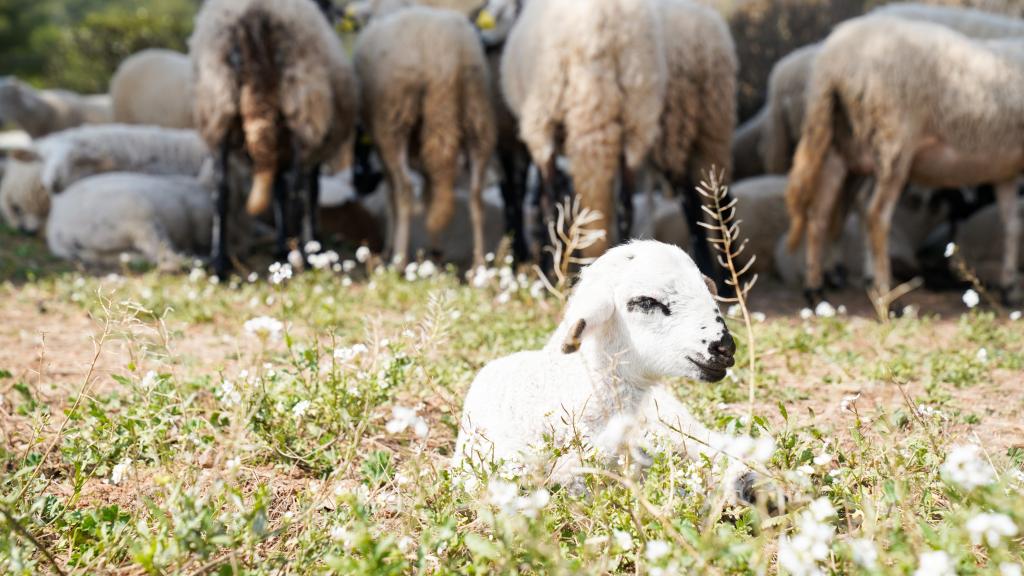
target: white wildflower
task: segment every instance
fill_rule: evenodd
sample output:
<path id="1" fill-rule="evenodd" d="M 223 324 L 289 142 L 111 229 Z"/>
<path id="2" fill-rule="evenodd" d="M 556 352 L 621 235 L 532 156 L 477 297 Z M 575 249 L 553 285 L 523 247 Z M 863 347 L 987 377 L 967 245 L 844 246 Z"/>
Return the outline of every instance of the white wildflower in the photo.
<path id="1" fill-rule="evenodd" d="M 494 262 L 495 258 L 495 254 L 493 252 L 489 252 L 485 254 L 485 262 L 490 263 Z"/>
<path id="2" fill-rule="evenodd" d="M 284 327 L 282 322 L 274 318 L 266 316 L 260 316 L 252 319 L 245 321 L 244 328 L 247 333 L 257 336 L 261 340 L 279 340 L 280 334 Z"/>
<path id="3" fill-rule="evenodd" d="M 849 544 L 854 562 L 860 566 L 868 570 L 875 570 L 877 567 L 878 553 L 874 543 L 870 540 L 863 538 L 850 540 Z"/>
<path id="4" fill-rule="evenodd" d="M 821 522 L 836 515 L 836 511 L 829 499 L 822 497 L 815 500 L 809 505 L 808 510 L 816 521 Z"/>
<path id="5" fill-rule="evenodd" d="M 1022 576 L 1022 568 L 1020 564 L 1009 562 L 1004 562 L 999 565 L 1000 572 L 1000 576 Z"/>
<path id="6" fill-rule="evenodd" d="M 922 553 L 919 558 L 919 566 L 912 576 L 956 576 L 956 571 L 954 563 L 948 554 L 944 551 L 939 550 Z"/>
<path id="7" fill-rule="evenodd" d="M 407 264 L 404 270 L 404 276 L 406 281 L 411 282 L 415 281 L 418 277 L 417 274 L 418 264 L 415 262 L 411 262 Z"/>
<path id="8" fill-rule="evenodd" d="M 496 298 L 496 302 L 499 304 L 506 304 L 510 301 L 511 297 L 510 292 L 501 292 Z"/>
<path id="9" fill-rule="evenodd" d="M 801 309 L 799 314 L 801 319 L 807 320 L 813 317 L 814 313 L 809 307 Z"/>
<path id="10" fill-rule="evenodd" d="M 360 246 L 356 251 L 355 255 L 356 259 L 359 263 L 366 263 L 369 259 L 371 255 L 370 249 L 365 246 Z"/>
<path id="11" fill-rule="evenodd" d="M 321 270 L 330 268 L 339 261 L 339 255 L 334 250 L 328 250 L 328 251 L 317 253 L 311 253 L 308 257 L 310 264 L 314 269 Z"/>
<path id="12" fill-rule="evenodd" d="M 846 395 L 842 397 L 840 404 L 840 411 L 850 411 L 852 412 L 856 402 L 860 397 L 862 393 L 858 392 L 853 395 Z"/>
<path id="13" fill-rule="evenodd" d="M 368 347 L 361 343 L 358 343 L 350 347 L 337 348 L 333 352 L 333 357 L 337 360 L 343 363 L 349 362 L 368 351 Z"/>
<path id="14" fill-rule="evenodd" d="M 257 272 L 253 271 L 248 275 L 247 280 L 248 283 L 254 283 L 259 280 L 259 275 Z"/>
<path id="15" fill-rule="evenodd" d="M 142 389 L 150 390 L 156 386 L 159 379 L 158 375 L 155 371 L 149 370 L 144 376 L 141 382 Z"/>
<path id="16" fill-rule="evenodd" d="M 758 323 L 762 323 L 766 321 L 767 318 L 765 313 L 761 312 L 753 312 L 751 315 L 752 320 Z"/>
<path id="17" fill-rule="evenodd" d="M 986 348 L 983 347 L 978 350 L 976 354 L 976 359 L 980 362 L 985 364 L 988 360 L 988 353 Z"/>
<path id="18" fill-rule="evenodd" d="M 979 513 L 967 522 L 966 526 L 974 545 L 979 545 L 984 541 L 990 547 L 996 547 L 1000 545 L 1004 537 L 1011 538 L 1017 535 L 1019 529 L 1009 516 L 999 513 Z"/>
<path id="19" fill-rule="evenodd" d="M 234 385 L 231 381 L 225 380 L 219 389 L 217 395 L 221 401 L 226 406 L 231 406 L 239 404 L 241 401 L 241 395 Z"/>
<path id="20" fill-rule="evenodd" d="M 131 469 L 132 459 L 128 457 L 124 457 L 118 464 L 114 465 L 111 474 L 110 483 L 114 485 L 119 485 L 127 476 Z"/>
<path id="21" fill-rule="evenodd" d="M 409 408 L 398 406 L 392 407 L 392 419 L 386 425 L 386 429 L 388 433 L 393 434 L 401 433 L 410 427 L 416 435 L 421 438 L 426 437 L 429 431 L 427 423 L 423 418 L 418 415 L 416 408 Z"/>
<path id="22" fill-rule="evenodd" d="M 634 545 L 633 539 L 630 533 L 616 529 L 613 533 L 613 538 L 616 546 L 619 550 L 626 551 L 631 550 Z"/>
<path id="23" fill-rule="evenodd" d="M 437 274 L 438 270 L 436 265 L 430 260 L 426 260 L 419 266 L 418 271 L 418 275 L 422 278 L 428 278 L 432 277 Z"/>
<path id="24" fill-rule="evenodd" d="M 741 307 L 737 304 L 732 304 L 727 310 L 727 316 L 733 318 L 737 318 L 741 316 L 742 311 Z"/>
<path id="25" fill-rule="evenodd" d="M 1017 321 L 1021 319 L 1022 317 L 1022 311 L 1018 310 L 1015 310 L 1009 314 L 1009 319 L 1012 321 Z"/>
<path id="26" fill-rule="evenodd" d="M 980 297 L 978 293 L 973 289 L 969 289 L 962 295 L 962 300 L 967 307 L 972 309 L 976 307 L 980 302 Z"/>
<path id="27" fill-rule="evenodd" d="M 293 270 L 291 264 L 275 262 L 269 266 L 268 270 L 270 273 L 270 280 L 272 284 L 277 285 L 291 278 L 293 274 Z"/>
<path id="28" fill-rule="evenodd" d="M 312 403 L 308 400 L 301 400 L 293 406 L 292 410 L 292 414 L 294 418 L 298 420 L 303 418 L 308 411 Z"/>
<path id="29" fill-rule="evenodd" d="M 779 539 L 778 564 L 793 576 L 807 576 L 823 574 L 819 563 L 827 558 L 835 531 L 834 525 L 825 522 L 836 514 L 830 501 L 823 497 L 811 503 L 807 510 L 802 512 L 797 520 L 798 532 L 791 536 L 782 535 Z"/>
<path id="30" fill-rule="evenodd" d="M 321 252 L 322 247 L 318 241 L 312 240 L 305 244 L 304 249 L 305 253 L 310 254 Z"/>
<path id="31" fill-rule="evenodd" d="M 226 463 L 226 473 L 229 475 L 233 475 L 238 472 L 241 466 L 241 462 L 240 457 L 236 456 L 229 459 Z"/>
<path id="32" fill-rule="evenodd" d="M 775 451 L 776 446 L 773 438 L 769 436 L 762 436 L 755 439 L 745 434 L 733 437 L 726 437 L 723 445 L 713 446 L 718 450 L 735 459 L 745 462 L 765 463 L 771 458 Z"/>
<path id="33" fill-rule="evenodd" d="M 345 259 L 341 264 L 342 269 L 345 273 L 349 273 L 356 268 L 356 262 L 349 259 Z"/>
<path id="34" fill-rule="evenodd" d="M 826 318 L 830 318 L 836 316 L 836 310 L 830 303 L 826 301 L 821 301 L 815 308 L 814 312 L 816 316 Z"/>
<path id="35" fill-rule="evenodd" d="M 840 304 L 836 309 L 837 313 L 842 316 L 845 316 L 847 313 L 847 309 L 844 305 Z"/>
<path id="36" fill-rule="evenodd" d="M 287 256 L 287 260 L 293 269 L 302 269 L 304 264 L 304 260 L 303 255 L 298 249 L 294 249 L 289 252 Z"/>
<path id="37" fill-rule="evenodd" d="M 201 268 L 196 267 L 192 269 L 189 274 L 189 281 L 192 283 L 196 283 L 202 280 L 206 275 L 205 271 Z"/>
<path id="38" fill-rule="evenodd" d="M 812 461 L 815 466 L 823 466 L 831 463 L 833 459 L 832 455 L 826 452 L 821 454 L 814 457 Z"/>
<path id="39" fill-rule="evenodd" d="M 665 557 L 671 553 L 671 545 L 667 542 L 663 540 L 651 540 L 647 542 L 645 550 L 645 558 L 650 562 L 656 562 Z"/>
<path id="40" fill-rule="evenodd" d="M 978 446 L 974 445 L 960 445 L 954 447 L 947 455 L 946 459 L 940 471 L 952 482 L 969 491 L 981 486 L 991 485 L 995 480 L 995 473 L 990 464 L 984 459 Z"/>
<path id="41" fill-rule="evenodd" d="M 507 513 L 514 511 L 514 505 L 515 501 L 518 496 L 518 487 L 514 484 L 500 479 L 494 478 L 488 484 L 488 501 L 494 506 Z"/>
<path id="42" fill-rule="evenodd" d="M 534 299 L 541 299 L 544 295 L 546 291 L 546 287 L 542 281 L 538 280 L 533 282 L 530 286 L 529 292 L 531 297 Z"/>
<path id="43" fill-rule="evenodd" d="M 540 488 L 526 496 L 518 497 L 515 502 L 515 506 L 518 512 L 525 517 L 532 519 L 536 517 L 540 510 L 544 508 L 550 500 L 550 493 L 544 488 Z"/>
<path id="44" fill-rule="evenodd" d="M 945 247 L 944 253 L 944 257 L 949 258 L 953 256 L 956 250 L 956 246 L 954 242 L 949 242 Z"/>

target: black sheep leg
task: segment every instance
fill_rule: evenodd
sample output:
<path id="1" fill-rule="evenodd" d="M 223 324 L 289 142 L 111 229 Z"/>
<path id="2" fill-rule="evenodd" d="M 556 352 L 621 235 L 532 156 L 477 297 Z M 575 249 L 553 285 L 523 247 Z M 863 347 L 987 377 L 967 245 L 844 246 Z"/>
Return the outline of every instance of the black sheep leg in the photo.
<path id="1" fill-rule="evenodd" d="M 213 223 L 213 232 L 211 245 L 212 264 L 214 272 L 219 279 L 225 280 L 231 267 L 228 252 L 228 226 L 230 203 L 229 155 L 230 150 L 227 138 L 221 146 L 218 162 L 217 184 L 214 199 L 215 209 Z"/>
<path id="2" fill-rule="evenodd" d="M 634 174 L 627 165 L 624 158 L 622 157 L 620 173 L 619 202 L 617 213 L 618 237 L 618 243 L 626 243 L 631 237 L 631 228 L 634 214 L 633 197 L 635 190 L 635 183 Z"/>
<path id="3" fill-rule="evenodd" d="M 274 177 L 273 206 L 276 234 L 276 239 L 274 255 L 275 262 L 287 262 L 288 250 L 287 243 L 290 217 L 289 202 L 289 186 L 286 177 L 279 171 Z"/>
<path id="4" fill-rule="evenodd" d="M 699 270 L 714 281 L 719 291 L 719 295 L 726 292 L 721 269 L 712 256 L 707 229 L 700 224 L 703 220 L 702 215 L 702 200 L 700 195 L 693 186 L 683 186 L 679 195 L 682 199 L 682 205 L 687 225 L 690 231 L 690 238 L 691 242 L 690 251 Z"/>
<path id="5" fill-rule="evenodd" d="M 525 171 L 519 149 L 515 150 L 500 150 L 499 157 L 503 173 L 501 186 L 504 208 L 506 233 L 511 235 L 513 257 L 516 264 L 529 260 L 529 252 L 525 237 L 523 207 L 525 192 Z"/>
<path id="6" fill-rule="evenodd" d="M 319 243 L 318 220 L 318 211 L 320 191 L 320 176 L 321 168 L 320 164 L 315 164 L 308 174 L 306 185 L 307 194 L 305 196 L 302 230 L 303 250 L 305 253 L 305 245 L 314 241 Z"/>

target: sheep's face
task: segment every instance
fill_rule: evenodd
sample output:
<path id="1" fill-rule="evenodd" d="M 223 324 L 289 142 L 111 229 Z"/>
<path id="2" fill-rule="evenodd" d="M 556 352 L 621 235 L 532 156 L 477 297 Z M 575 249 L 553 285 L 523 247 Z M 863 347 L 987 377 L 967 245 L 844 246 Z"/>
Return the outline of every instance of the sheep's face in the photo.
<path id="1" fill-rule="evenodd" d="M 493 45 L 499 44 L 506 39 L 522 8 L 523 0 L 488 0 L 473 18 L 476 26 L 481 31 L 481 35 L 486 44 Z"/>
<path id="2" fill-rule="evenodd" d="M 49 196 L 43 187 L 40 178 L 41 164 L 34 162 L 23 162 L 12 159 L 7 164 L 3 180 L 0 184 L 0 211 L 8 225 L 26 234 L 35 234 L 41 229 L 49 212 L 50 204 Z"/>
<path id="3" fill-rule="evenodd" d="M 603 346 L 609 354 L 622 354 L 621 360 L 630 364 L 622 367 L 648 380 L 679 376 L 709 381 L 721 380 L 734 362 L 735 345 L 712 294 L 713 283 L 703 276 L 688 255 L 678 247 L 654 241 L 635 241 L 610 250 L 583 273 L 579 287 L 570 302 L 565 321 L 570 324 L 561 351 L 571 354 L 592 337 L 594 346 Z"/>

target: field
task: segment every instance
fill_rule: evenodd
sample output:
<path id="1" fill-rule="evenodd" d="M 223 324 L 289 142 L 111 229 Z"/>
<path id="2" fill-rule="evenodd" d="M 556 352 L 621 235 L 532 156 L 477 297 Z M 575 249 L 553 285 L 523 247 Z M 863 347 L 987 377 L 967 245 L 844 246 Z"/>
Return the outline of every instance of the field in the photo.
<path id="1" fill-rule="evenodd" d="M 376 268 L 375 261 L 345 263 L 340 271 L 308 271 L 274 284 L 265 274 L 218 285 L 199 268 L 176 277 L 129 269 L 110 275 L 85 275 L 49 258 L 41 243 L 0 228 L 0 506 L 0 573 L 133 574 L 398 574 L 561 573 L 700 574 L 1020 574 L 1024 513 L 1024 323 L 982 306 L 968 310 L 957 293 L 908 295 L 919 311 L 880 324 L 860 292 L 841 293 L 831 303 L 850 309 L 833 317 L 801 317 L 799 296 L 764 282 L 751 294 L 757 367 L 753 407 L 747 403 L 750 377 L 742 322 L 729 321 L 741 345 L 733 375 L 716 384 L 676 381 L 677 392 L 711 427 L 774 439 L 771 459 L 754 465 L 786 494 L 784 513 L 725 504 L 710 465 L 659 453 L 645 475 L 615 469 L 591 474 L 584 494 L 543 486 L 538 478 L 480 478 L 481 489 L 448 469 L 463 394 L 476 371 L 492 358 L 541 345 L 559 318 L 560 304 L 525 276 L 518 279 L 499 262 L 486 286 L 471 286 L 452 275 L 421 268 L 410 274 Z"/>

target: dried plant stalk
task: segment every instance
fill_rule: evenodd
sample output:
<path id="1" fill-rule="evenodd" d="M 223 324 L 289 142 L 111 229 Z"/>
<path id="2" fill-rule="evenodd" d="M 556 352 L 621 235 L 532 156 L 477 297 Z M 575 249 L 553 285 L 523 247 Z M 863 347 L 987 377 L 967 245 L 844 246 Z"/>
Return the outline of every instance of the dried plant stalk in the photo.
<path id="1" fill-rule="evenodd" d="M 577 252 L 591 246 L 607 234 L 604 229 L 591 229 L 587 227 L 601 219 L 602 213 L 581 206 L 579 197 L 573 197 L 555 205 L 556 218 L 547 225 L 551 244 L 543 249 L 552 254 L 554 265 L 554 284 L 537 264 L 532 267 L 548 291 L 563 303 L 568 297 L 567 291 L 571 270 L 574 265 L 582 266 L 590 263 L 595 259 L 575 256 Z"/>

